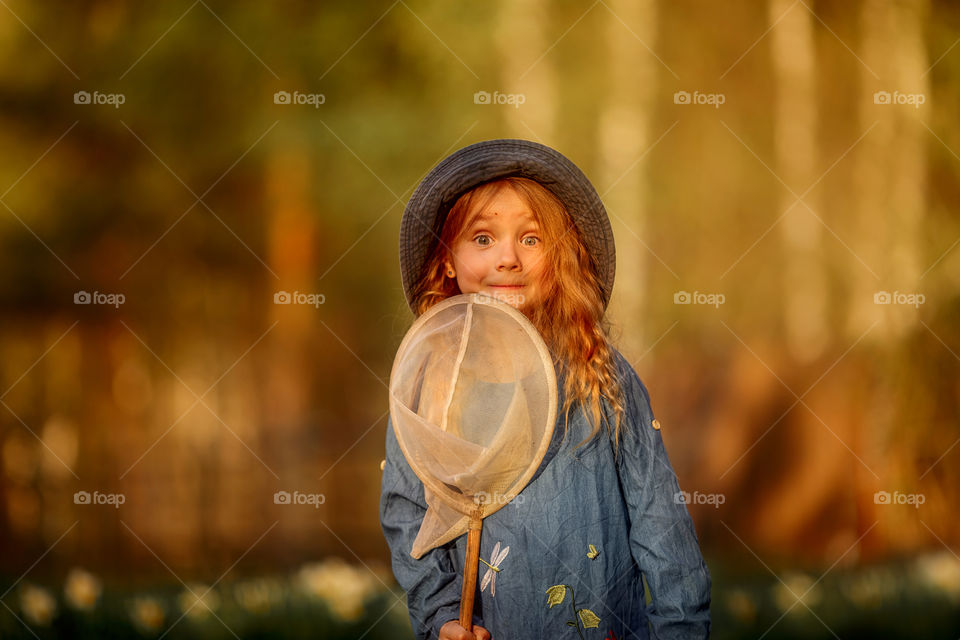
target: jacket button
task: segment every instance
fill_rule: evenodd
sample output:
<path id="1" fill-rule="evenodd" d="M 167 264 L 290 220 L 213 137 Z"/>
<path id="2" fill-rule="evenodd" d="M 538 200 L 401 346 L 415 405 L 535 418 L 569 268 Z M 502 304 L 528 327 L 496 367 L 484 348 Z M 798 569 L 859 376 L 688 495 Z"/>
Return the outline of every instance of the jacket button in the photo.
<path id="1" fill-rule="evenodd" d="M 382 472 L 385 468 L 385 459 L 383 459 L 380 464 L 379 467 Z"/>
<path id="2" fill-rule="evenodd" d="M 651 424 L 654 429 L 659 430 L 661 429 L 661 425 L 657 419 L 653 419 Z"/>

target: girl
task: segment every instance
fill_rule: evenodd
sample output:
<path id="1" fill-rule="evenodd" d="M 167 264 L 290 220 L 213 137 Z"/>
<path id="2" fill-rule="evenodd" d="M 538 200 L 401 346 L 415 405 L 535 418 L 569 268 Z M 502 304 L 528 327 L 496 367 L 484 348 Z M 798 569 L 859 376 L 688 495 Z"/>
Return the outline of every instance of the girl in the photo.
<path id="1" fill-rule="evenodd" d="M 710 634 L 710 576 L 650 406 L 648 392 L 629 363 L 608 341 L 603 315 L 612 289 L 615 260 L 612 232 L 604 207 L 589 181 L 572 162 L 551 148 L 524 140 L 492 140 L 468 146 L 444 160 L 425 177 L 407 205 L 401 224 L 400 260 L 404 291 L 413 312 L 419 315 L 444 298 L 461 293 L 484 292 L 520 309 L 540 332 L 555 361 L 563 429 L 556 428 L 550 448 L 530 482 L 514 501 L 484 519 L 472 634 L 458 624 L 466 535 L 412 556 L 412 547 L 427 507 L 422 484 L 408 464 L 388 423 L 380 511 L 382 528 L 391 551 L 394 575 L 407 594 L 410 619 L 417 638 L 449 640 L 560 637 L 605 640 L 632 638 L 705 638 Z M 644 578 L 653 602 L 647 607 Z"/>

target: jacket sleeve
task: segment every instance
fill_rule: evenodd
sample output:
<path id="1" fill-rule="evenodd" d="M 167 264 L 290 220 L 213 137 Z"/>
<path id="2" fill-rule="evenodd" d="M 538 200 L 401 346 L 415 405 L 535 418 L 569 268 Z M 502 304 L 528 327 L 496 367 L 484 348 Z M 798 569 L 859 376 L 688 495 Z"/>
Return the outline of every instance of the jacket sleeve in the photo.
<path id="1" fill-rule="evenodd" d="M 383 475 L 379 510 L 381 526 L 390 549 L 393 572 L 398 583 L 407 593 L 407 602 L 412 628 L 417 639 L 422 640 L 438 638 L 440 629 L 447 621 L 459 619 L 462 578 L 450 560 L 454 542 L 432 549 L 419 559 L 414 559 L 410 553 L 427 508 L 423 484 L 410 467 L 399 446 L 392 425 L 392 421 L 388 420 L 386 439 L 386 457 Z M 483 625 L 482 619 L 473 615 L 474 624 Z"/>
<path id="2" fill-rule="evenodd" d="M 667 455 L 659 429 L 654 426 L 649 394 L 630 364 L 618 353 L 620 361 L 620 380 L 625 407 L 625 417 L 621 424 L 617 468 L 630 520 L 630 544 L 633 557 L 643 573 L 651 592 L 652 603 L 647 612 L 655 639 L 676 639 L 709 638 L 711 626 L 710 612 L 711 578 L 701 553 L 694 526 Z"/>

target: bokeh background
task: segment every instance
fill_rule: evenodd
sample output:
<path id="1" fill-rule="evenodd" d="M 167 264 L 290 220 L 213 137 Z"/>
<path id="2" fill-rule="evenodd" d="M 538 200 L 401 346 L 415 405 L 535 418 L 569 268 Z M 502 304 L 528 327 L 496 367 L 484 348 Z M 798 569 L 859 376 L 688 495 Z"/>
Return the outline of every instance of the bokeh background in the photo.
<path id="1" fill-rule="evenodd" d="M 953 2 L 772 0 L 731 2 L 636 0 L 413 1 L 353 3 L 92 0 L 54 4 L 0 0 L 0 572 L 0 637 L 410 638 L 403 594 L 394 584 L 377 516 L 390 366 L 411 319 L 399 282 L 397 239 L 402 207 L 421 177 L 439 160 L 465 144 L 496 137 L 524 137 L 558 148 L 586 171 L 607 204 L 616 235 L 619 273 L 609 313 L 615 342 L 644 379 L 714 578 L 715 638 L 956 638 L 960 633 L 960 471 L 960 183 L 960 7 Z"/>

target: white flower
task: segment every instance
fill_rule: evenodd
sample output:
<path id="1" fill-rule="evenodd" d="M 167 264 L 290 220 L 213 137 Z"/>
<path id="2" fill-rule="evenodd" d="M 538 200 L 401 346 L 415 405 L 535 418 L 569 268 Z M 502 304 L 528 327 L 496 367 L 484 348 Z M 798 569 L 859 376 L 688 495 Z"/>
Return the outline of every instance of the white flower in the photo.
<path id="1" fill-rule="evenodd" d="M 238 583 L 234 587 L 234 594 L 238 602 L 247 610 L 254 613 L 262 613 L 267 611 L 282 598 L 282 588 L 278 582 L 264 579 L 257 579 Z"/>
<path id="2" fill-rule="evenodd" d="M 742 622 L 749 623 L 755 619 L 757 610 L 757 605 L 754 599 L 745 591 L 741 589 L 732 589 L 726 596 L 727 607 L 736 618 Z"/>
<path id="3" fill-rule="evenodd" d="M 886 599 L 895 597 L 898 583 L 898 578 L 892 575 L 891 570 L 881 567 L 873 567 L 848 577 L 840 581 L 840 589 L 844 596 L 858 607 L 865 609 L 877 609 Z"/>
<path id="4" fill-rule="evenodd" d="M 150 632 L 157 631 L 162 627 L 164 620 L 164 611 L 156 599 L 149 597 L 140 597 L 133 599 L 130 603 L 130 615 L 135 624 L 142 630 Z"/>
<path id="5" fill-rule="evenodd" d="M 178 600 L 181 610 L 187 615 L 193 618 L 200 618 L 207 615 L 219 606 L 219 597 L 210 587 L 200 584 L 193 584 L 181 593 Z"/>
<path id="6" fill-rule="evenodd" d="M 64 593 L 67 601 L 73 608 L 81 610 L 90 610 L 96 605 L 102 590 L 100 581 L 92 574 L 80 568 L 74 568 L 68 574 L 64 588 Z"/>
<path id="7" fill-rule="evenodd" d="M 338 617 L 345 621 L 354 621 L 361 617 L 365 599 L 377 590 L 378 581 L 368 569 L 354 567 L 339 558 L 332 558 L 322 562 L 306 565 L 299 571 L 298 582 L 302 589 L 310 595 L 323 599 Z"/>
<path id="8" fill-rule="evenodd" d="M 930 554 L 921 557 L 917 560 L 916 567 L 920 580 L 928 586 L 954 600 L 960 600 L 960 561 L 951 553 L 946 551 Z"/>
<path id="9" fill-rule="evenodd" d="M 812 578 L 802 573 L 789 573 L 784 577 L 783 581 L 774 586 L 774 599 L 781 611 L 796 615 L 806 611 L 808 607 L 813 607 L 820 602 L 820 590 Z"/>
<path id="10" fill-rule="evenodd" d="M 47 590 L 33 586 L 27 585 L 22 588 L 20 595 L 21 609 L 26 618 L 34 625 L 45 626 L 49 624 L 56 610 L 56 601 Z"/>

